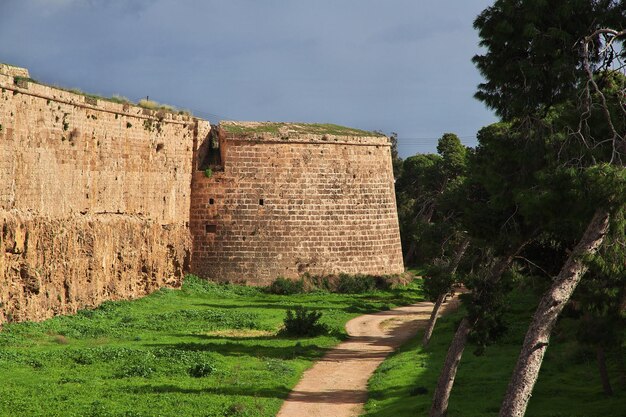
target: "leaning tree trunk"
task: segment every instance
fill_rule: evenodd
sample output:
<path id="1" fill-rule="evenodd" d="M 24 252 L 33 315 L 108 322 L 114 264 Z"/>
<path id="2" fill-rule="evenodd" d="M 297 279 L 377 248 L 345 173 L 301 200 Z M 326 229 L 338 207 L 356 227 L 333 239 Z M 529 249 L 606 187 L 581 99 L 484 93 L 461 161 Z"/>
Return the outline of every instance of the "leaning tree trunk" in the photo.
<path id="1" fill-rule="evenodd" d="M 439 316 L 439 311 L 446 298 L 447 294 L 443 293 L 438 296 L 432 311 L 424 334 L 422 343 L 424 347 L 427 347 L 431 338 L 436 322 Z M 450 276 L 454 275 L 462 258 L 470 244 L 470 239 L 466 237 L 462 242 L 455 254 L 455 255 L 450 264 L 447 272 Z"/>
<path id="2" fill-rule="evenodd" d="M 605 209 L 597 209 L 581 239 L 568 258 L 551 287 L 543 296 L 535 313 L 526 335 L 523 346 L 503 401 L 499 417 L 520 417 L 524 416 L 533 388 L 537 379 L 543 358 L 548 345 L 551 332 L 563 308 L 570 298 L 581 278 L 587 269 L 583 260 L 584 256 L 594 254 L 602 243 L 609 227 L 610 213 Z"/>
<path id="3" fill-rule="evenodd" d="M 447 413 L 448 405 L 451 392 L 455 379 L 459 363 L 460 363 L 467 341 L 468 336 L 472 326 L 466 317 L 461 322 L 455 334 L 452 342 L 449 348 L 444 365 L 438 380 L 436 392 L 432 404 L 429 417 L 445 417 Z"/>
<path id="4" fill-rule="evenodd" d="M 422 342 L 423 347 L 427 347 L 431 338 L 434 329 L 439 313 L 440 308 L 444 301 L 447 296 L 447 293 L 441 293 L 438 297 L 434 305 L 426 328 L 424 334 Z"/>
<path id="5" fill-rule="evenodd" d="M 441 417 L 446 416 L 449 400 L 459 364 L 472 326 L 465 317 L 456 332 L 451 345 L 448 351 L 444 365 L 440 374 L 429 417 Z M 500 259 L 491 269 L 489 273 L 489 279 L 495 282 L 499 281 L 502 275 L 508 268 L 517 254 L 528 244 L 529 240 L 519 243 L 518 247 L 507 256 Z"/>

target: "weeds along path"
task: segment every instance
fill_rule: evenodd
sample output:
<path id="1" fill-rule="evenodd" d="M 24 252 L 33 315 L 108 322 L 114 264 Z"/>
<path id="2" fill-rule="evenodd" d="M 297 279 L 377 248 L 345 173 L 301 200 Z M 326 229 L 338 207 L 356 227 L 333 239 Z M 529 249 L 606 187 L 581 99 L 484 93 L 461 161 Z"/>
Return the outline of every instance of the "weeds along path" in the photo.
<path id="1" fill-rule="evenodd" d="M 429 302 L 422 302 L 373 314 L 364 315 L 351 320 L 345 326 L 350 337 L 329 352 L 311 368 L 305 372 L 301 380 L 291 392 L 276 417 L 346 417 L 359 416 L 363 411 L 363 406 L 367 399 L 367 382 L 375 370 L 390 353 L 426 326 L 434 304 Z M 458 298 L 454 297 L 441 307 L 441 313 L 458 307 Z"/>

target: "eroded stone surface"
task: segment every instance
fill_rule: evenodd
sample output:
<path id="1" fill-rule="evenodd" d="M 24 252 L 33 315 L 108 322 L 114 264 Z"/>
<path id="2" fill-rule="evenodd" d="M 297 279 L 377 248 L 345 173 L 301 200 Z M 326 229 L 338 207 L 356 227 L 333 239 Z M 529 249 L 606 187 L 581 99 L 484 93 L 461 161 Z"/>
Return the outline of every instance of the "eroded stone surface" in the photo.
<path id="1" fill-rule="evenodd" d="M 97 305 L 105 300 L 132 298 L 147 294 L 165 285 L 178 286 L 190 262 L 191 242 L 188 226 L 193 145 L 197 124 L 209 124 L 189 117 L 151 111 L 132 106 L 104 101 L 30 82 L 13 76 L 28 76 L 27 72 L 3 66 L 0 70 L 0 308 L 0 322 L 30 319 L 37 320 Z"/>

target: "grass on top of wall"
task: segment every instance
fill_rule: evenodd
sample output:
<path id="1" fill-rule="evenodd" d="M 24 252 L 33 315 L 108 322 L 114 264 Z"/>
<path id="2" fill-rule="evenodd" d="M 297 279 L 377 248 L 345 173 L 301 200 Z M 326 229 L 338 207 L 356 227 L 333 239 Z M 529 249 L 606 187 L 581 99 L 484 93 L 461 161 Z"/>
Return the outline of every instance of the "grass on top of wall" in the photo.
<path id="1" fill-rule="evenodd" d="M 287 138 L 291 134 L 297 135 L 302 134 L 326 135 L 345 136 L 378 137 L 385 136 L 379 133 L 356 129 L 333 124 L 309 123 L 290 123 L 268 122 L 261 123 L 253 122 L 221 122 L 219 127 L 227 133 L 235 135 L 271 134 Z"/>
<path id="2" fill-rule="evenodd" d="M 130 301 L 106 302 L 94 310 L 84 310 L 73 316 L 57 317 L 40 323 L 28 322 L 7 324 L 0 334 L 0 416 L 274 416 L 283 400 L 305 370 L 329 348 L 340 342 L 345 337 L 344 324 L 357 315 L 422 300 L 419 280 L 402 288 L 358 294 L 338 294 L 319 291 L 305 294 L 273 295 L 261 288 L 211 283 L 188 276 L 181 290 L 163 289 L 141 299 Z M 316 337 L 294 338 L 279 335 L 286 311 L 300 305 L 323 312 L 321 322 L 330 328 L 330 333 Z"/>
<path id="3" fill-rule="evenodd" d="M 618 357 L 609 358 L 610 372 L 615 392 L 614 396 L 608 397 L 603 394 L 593 350 L 576 343 L 574 323 L 567 318 L 560 321 L 553 335 L 534 391 L 526 415 L 528 417 L 622 417 L 626 415 L 626 388 L 619 383 Z M 421 348 L 421 333 L 382 363 L 369 382 L 369 399 L 366 405 L 366 417 L 411 417 L 428 415 L 438 376 L 453 334 L 463 314 L 462 310 L 439 319 L 428 349 Z M 486 417 L 497 416 L 500 405 L 519 352 L 529 322 L 536 307 L 538 297 L 528 288 L 518 290 L 511 295 L 511 310 L 505 317 L 510 326 L 508 332 L 499 343 L 488 348 L 483 356 L 474 356 L 475 346 L 468 344 L 461 361 L 450 401 L 448 417 Z"/>
<path id="4" fill-rule="evenodd" d="M 97 94 L 87 93 L 77 88 L 68 88 L 52 84 L 44 83 L 30 77 L 14 76 L 14 84 L 20 85 L 26 82 L 29 83 L 39 84 L 86 97 L 91 99 L 111 102 L 119 104 L 127 104 L 132 106 L 136 106 L 150 110 L 159 111 L 188 116 L 192 116 L 191 111 L 187 110 L 179 109 L 171 105 L 159 103 L 153 100 L 143 99 L 136 103 L 126 97 L 117 94 L 109 97 Z"/>

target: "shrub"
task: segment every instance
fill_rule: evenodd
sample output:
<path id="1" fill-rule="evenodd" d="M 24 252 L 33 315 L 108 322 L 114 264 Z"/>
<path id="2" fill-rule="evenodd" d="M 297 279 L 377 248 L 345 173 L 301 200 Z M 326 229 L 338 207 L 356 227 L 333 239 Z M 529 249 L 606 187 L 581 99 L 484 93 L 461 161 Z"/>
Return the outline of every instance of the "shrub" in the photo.
<path id="1" fill-rule="evenodd" d="M 233 404 L 229 406 L 224 415 L 227 417 L 237 417 L 245 415 L 247 409 L 245 404 L 241 403 L 233 403 Z"/>
<path id="2" fill-rule="evenodd" d="M 216 371 L 216 368 L 212 365 L 208 363 L 204 362 L 198 362 L 193 365 L 189 368 L 188 373 L 191 377 L 198 378 L 205 377 Z"/>
<path id="3" fill-rule="evenodd" d="M 340 274 L 338 278 L 337 288 L 337 292 L 348 294 L 356 294 L 370 292 L 379 289 L 389 289 L 389 283 L 382 277 L 367 275 L 356 275 Z"/>
<path id="4" fill-rule="evenodd" d="M 147 99 L 143 99 L 138 102 L 138 106 L 151 110 L 163 110 L 171 112 L 175 112 L 175 108 L 171 106 L 159 103 L 155 101 Z"/>
<path id="5" fill-rule="evenodd" d="M 108 100 L 115 103 L 124 104 L 131 104 L 132 102 L 127 98 L 123 96 L 119 95 L 116 94 L 109 98 Z"/>
<path id="6" fill-rule="evenodd" d="M 291 309 L 287 310 L 286 316 L 283 321 L 284 325 L 282 332 L 283 334 L 291 336 L 315 336 L 327 332 L 327 326 L 319 323 L 322 313 L 317 311 L 309 311 L 302 306 L 298 306 L 292 311 Z"/>
<path id="7" fill-rule="evenodd" d="M 213 174 L 212 170 L 210 169 L 212 168 L 206 168 L 206 171 L 205 169 L 204 173 L 206 177 L 207 178 L 211 178 Z"/>
<path id="8" fill-rule="evenodd" d="M 305 292 L 304 286 L 304 282 L 302 279 L 296 280 L 287 279 L 283 277 L 279 277 L 270 284 L 266 291 L 272 294 L 283 295 L 289 295 L 303 293 Z"/>

